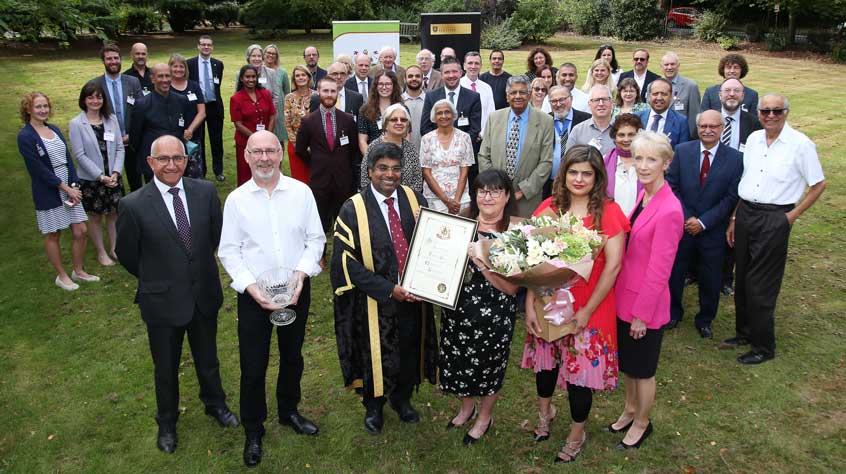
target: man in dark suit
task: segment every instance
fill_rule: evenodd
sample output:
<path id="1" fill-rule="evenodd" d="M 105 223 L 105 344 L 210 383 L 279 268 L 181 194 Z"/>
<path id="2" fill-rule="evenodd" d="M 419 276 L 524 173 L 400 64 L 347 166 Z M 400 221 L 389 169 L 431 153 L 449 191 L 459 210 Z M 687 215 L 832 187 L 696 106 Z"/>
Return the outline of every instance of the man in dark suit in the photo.
<path id="1" fill-rule="evenodd" d="M 220 89 L 220 83 L 223 76 L 224 66 L 223 62 L 211 56 L 214 46 L 212 38 L 208 35 L 202 35 L 198 40 L 199 55 L 186 60 L 189 73 L 189 78 L 198 82 L 202 90 L 205 101 L 206 118 L 205 123 L 212 153 L 213 171 L 218 181 L 224 181 L 223 166 L 223 139 L 222 134 L 225 111 Z M 201 152 L 204 174 L 207 169 L 206 162 L 205 148 L 203 145 Z"/>
<path id="2" fill-rule="evenodd" d="M 163 136 L 154 141 L 147 161 L 155 176 L 152 182 L 120 200 L 118 211 L 116 253 L 120 262 L 138 281 L 135 303 L 139 305 L 141 316 L 146 324 L 155 375 L 158 432 L 157 447 L 165 453 L 172 453 L 176 448 L 176 424 L 179 413 L 179 372 L 183 336 L 187 333 L 206 414 L 214 418 L 223 426 L 236 427 L 240 423 L 226 405 L 219 372 L 219 363 L 216 353 L 217 315 L 223 299 L 215 253 L 221 235 L 222 213 L 216 190 L 209 182 L 182 177 L 187 161 L 181 140 L 173 136 Z"/>
<path id="3" fill-rule="evenodd" d="M 312 76 L 313 84 L 313 89 L 317 89 L 318 82 L 327 75 L 327 71 L 319 67 L 318 63 L 319 59 L 319 52 L 315 46 L 309 46 L 304 49 L 303 57 L 307 67 Z"/>
<path id="4" fill-rule="evenodd" d="M 354 75 L 346 80 L 344 87 L 357 92 L 362 96 L 363 102 L 366 102 L 368 97 L 371 84 L 371 79 L 369 75 L 370 71 L 370 58 L 367 54 L 359 53 L 354 58 L 355 65 L 354 70 Z M 356 115 L 358 113 L 357 109 L 355 113 Z"/>
<path id="5" fill-rule="evenodd" d="M 435 382 L 435 361 L 437 346 L 432 308 L 399 286 L 415 225 L 415 216 L 421 205 L 426 207 L 426 200 L 421 193 L 401 185 L 402 151 L 398 145 L 385 142 L 374 147 L 368 158 L 368 172 L 371 184 L 343 204 L 336 224 L 331 267 L 331 281 L 334 292 L 335 331 L 344 385 L 362 394 L 365 408 L 364 427 L 370 434 L 379 434 L 383 426 L 382 409 L 387 398 L 403 423 L 417 423 L 421 418 L 410 402 L 415 387 L 424 381 Z"/>
<path id="6" fill-rule="evenodd" d="M 650 109 L 636 113 L 643 123 L 645 129 L 663 134 L 668 137 L 674 149 L 677 144 L 689 141 L 689 127 L 686 117 L 670 109 L 672 94 L 672 84 L 664 78 L 658 78 L 647 87 Z"/>
<path id="7" fill-rule="evenodd" d="M 154 87 L 151 73 L 151 69 L 147 67 L 148 50 L 145 44 L 140 42 L 132 45 L 130 53 L 133 62 L 131 67 L 123 73 L 134 77 L 139 80 L 144 95 L 151 93 Z"/>
<path id="8" fill-rule="evenodd" d="M 321 101 L 318 109 L 303 118 L 296 139 L 296 153 L 310 168 L 310 185 L 316 201 L 324 231 L 329 232 L 343 203 L 355 192 L 360 166 L 360 159 L 356 139 L 358 130 L 353 116 L 336 108 L 338 86 L 336 80 L 326 77 L 318 83 L 318 93 Z"/>
<path id="9" fill-rule="evenodd" d="M 142 95 L 142 88 L 137 78 L 121 73 L 121 56 L 119 47 L 114 44 L 105 44 L 100 51 L 101 59 L 105 68 L 105 74 L 92 79 L 105 89 L 109 95 L 111 110 L 117 117 L 123 141 L 125 148 L 129 145 L 129 133 L 131 122 L 131 116 L 136 102 Z M 133 150 L 126 150 L 124 168 L 130 190 L 134 191 L 142 186 L 139 167 Z"/>
<path id="10" fill-rule="evenodd" d="M 550 88 L 548 96 L 552 110 L 549 114 L 553 117 L 555 130 L 555 138 L 552 169 L 549 178 L 544 186 L 542 197 L 545 199 L 551 195 L 552 185 L 556 176 L 566 148 L 567 139 L 572 127 L 591 118 L 589 113 L 582 112 L 572 108 L 572 96 L 570 91 L 567 87 L 557 85 Z"/>
<path id="11" fill-rule="evenodd" d="M 338 97 L 335 106 L 338 109 L 350 114 L 356 119 L 363 104 L 363 98 L 358 92 L 345 87 L 348 75 L 346 66 L 342 63 L 337 62 L 331 64 L 327 69 L 328 73 L 327 76 L 335 81 L 338 87 Z M 310 113 L 318 110 L 320 103 L 319 95 L 312 95 L 310 101 Z"/>
<path id="12" fill-rule="evenodd" d="M 725 235 L 730 216 L 738 201 L 738 184 L 743 173 L 743 155 L 736 150 L 720 143 L 720 137 L 724 127 L 724 120 L 718 111 L 709 110 L 698 115 L 697 126 L 700 139 L 679 144 L 676 148 L 674 158 L 668 170 L 666 179 L 682 204 L 685 220 L 683 237 L 679 245 L 669 283 L 671 296 L 671 320 L 667 327 L 674 328 L 682 320 L 684 280 L 691 266 L 695 265 L 699 291 L 699 311 L 695 318 L 695 325 L 702 338 L 712 338 L 711 324 L 716 315 L 720 297 L 721 269 L 725 246 Z"/>
<path id="13" fill-rule="evenodd" d="M 728 53 L 718 62 L 718 74 L 726 80 L 731 79 L 743 80 L 748 73 L 749 69 L 748 64 L 743 55 L 735 53 Z M 719 110 L 721 102 L 719 95 L 721 84 L 716 84 L 706 89 L 702 99 L 700 110 Z M 743 85 L 744 96 L 740 106 L 741 110 L 757 116 L 758 96 L 757 91 Z"/>
<path id="14" fill-rule="evenodd" d="M 642 99 L 645 103 L 648 97 L 646 92 L 650 84 L 660 76 L 648 70 L 649 54 L 648 50 L 642 49 L 636 49 L 633 54 L 633 68 L 632 70 L 621 73 L 618 81 L 628 77 L 635 79 L 640 89 Z"/>
<path id="15" fill-rule="evenodd" d="M 186 96 L 170 92 L 171 75 L 169 65 L 158 62 L 152 69 L 152 73 L 154 84 L 154 91 L 137 100 L 133 111 L 130 132 L 130 144 L 136 155 L 140 171 L 146 182 L 151 182 L 153 174 L 145 157 L 150 156 L 151 146 L 154 140 L 164 135 L 183 136 L 184 130 L 187 125 L 188 107 L 192 107 Z"/>

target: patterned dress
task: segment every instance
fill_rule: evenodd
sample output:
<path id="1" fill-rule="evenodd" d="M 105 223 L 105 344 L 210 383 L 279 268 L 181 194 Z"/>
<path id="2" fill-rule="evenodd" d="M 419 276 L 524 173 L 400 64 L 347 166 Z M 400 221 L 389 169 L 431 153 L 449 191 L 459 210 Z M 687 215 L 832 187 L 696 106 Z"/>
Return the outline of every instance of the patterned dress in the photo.
<path id="1" fill-rule="evenodd" d="M 118 184 L 115 188 L 110 188 L 98 181 L 80 180 L 80 190 L 82 193 L 82 204 L 87 213 L 103 215 L 117 212 L 119 199 L 124 195 L 122 180 L 118 180 Z M 107 147 L 104 137 L 104 128 L 103 124 L 96 125 L 90 124 L 97 138 L 99 148 L 103 162 L 103 175 L 110 176 L 112 171 L 108 166 L 108 156 Z"/>
<path id="2" fill-rule="evenodd" d="M 83 204 L 79 203 L 71 208 L 64 204 L 56 208 L 45 210 L 36 210 L 36 217 L 39 230 L 44 234 L 52 233 L 69 227 L 73 224 L 88 221 Z M 68 178 L 67 147 L 65 143 L 58 135 L 51 139 L 42 138 L 55 174 L 63 183 L 68 184 Z M 67 193 L 57 188 L 62 203 L 69 200 Z"/>
<path id="3" fill-rule="evenodd" d="M 420 156 L 420 167 L 431 169 L 433 178 L 448 197 L 453 197 L 458 187 L 461 167 L 469 167 L 475 164 L 474 152 L 471 137 L 465 132 L 454 127 L 453 137 L 448 149 L 444 149 L 438 141 L 438 130 L 434 130 L 421 137 Z M 447 212 L 447 207 L 429 187 L 424 181 L 423 193 L 432 209 L 443 212 Z M 465 182 L 460 202 L 462 210 L 470 205 L 469 184 Z"/>
<path id="4" fill-rule="evenodd" d="M 521 368 L 532 368 L 536 372 L 563 367 L 559 370 L 558 385 L 566 390 L 566 383 L 598 390 L 613 390 L 617 387 L 618 369 L 616 326 L 616 309 L 613 289 L 612 288 L 590 317 L 588 324 L 582 332 L 549 343 L 528 333 L 526 338 Z M 578 310 L 587 303 L 595 288 L 605 266 L 605 254 L 603 250 L 594 262 L 589 281 L 581 280 L 570 289 L 575 299 L 574 310 Z M 622 232 L 628 232 L 629 228 L 628 220 L 615 202 L 607 201 L 603 210 L 601 230 L 603 235 L 610 238 Z M 547 198 L 534 213 L 536 215 L 552 205 L 552 198 Z M 587 228 L 593 228 L 593 216 L 586 216 L 582 221 Z"/>
<path id="5" fill-rule="evenodd" d="M 495 395 L 502 387 L 508 362 L 517 308 L 515 296 L 510 296 L 495 288 L 471 263 L 467 273 L 472 277 L 464 285 L 455 311 L 443 309 L 441 320 L 441 342 L 439 363 L 441 391 L 461 397 Z M 482 237 L 491 238 L 492 234 L 480 233 Z"/>
<path id="6" fill-rule="evenodd" d="M 403 157 L 402 163 L 401 184 L 408 186 L 421 193 L 423 189 L 423 182 L 420 163 L 417 150 L 409 140 L 403 139 L 401 148 Z M 368 156 L 363 157 L 360 169 L 360 189 L 365 189 L 370 183 L 368 171 L 369 153 L 376 145 L 386 142 L 384 134 L 372 142 L 368 146 Z"/>

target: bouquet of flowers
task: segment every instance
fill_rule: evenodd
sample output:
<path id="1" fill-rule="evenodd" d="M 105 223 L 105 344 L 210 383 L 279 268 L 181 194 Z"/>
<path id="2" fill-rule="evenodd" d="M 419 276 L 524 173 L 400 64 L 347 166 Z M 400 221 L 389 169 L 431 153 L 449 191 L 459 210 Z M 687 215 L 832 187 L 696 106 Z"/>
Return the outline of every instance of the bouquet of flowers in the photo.
<path id="1" fill-rule="evenodd" d="M 534 292 L 537 298 L 535 307 L 538 314 L 543 314 L 543 322 L 547 323 L 543 338 L 551 341 L 575 332 L 573 296 L 569 289 L 580 278 L 589 279 L 594 259 L 604 243 L 604 239 L 598 231 L 586 228 L 579 217 L 568 213 L 560 214 L 548 209 L 539 215 L 512 225 L 507 231 L 497 234 L 495 238 L 478 242 L 476 253 L 492 270 L 511 282 L 528 288 Z"/>

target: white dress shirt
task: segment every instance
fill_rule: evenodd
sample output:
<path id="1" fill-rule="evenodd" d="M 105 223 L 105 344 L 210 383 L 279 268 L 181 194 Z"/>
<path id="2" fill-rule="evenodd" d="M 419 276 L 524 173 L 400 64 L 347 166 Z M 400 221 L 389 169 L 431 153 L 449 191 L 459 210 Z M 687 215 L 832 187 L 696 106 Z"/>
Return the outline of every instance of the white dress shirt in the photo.
<path id="1" fill-rule="evenodd" d="M 589 95 L 577 88 L 575 88 L 570 91 L 572 98 L 572 103 L 571 107 L 582 112 L 590 113 L 588 105 Z"/>
<path id="2" fill-rule="evenodd" d="M 366 103 L 369 92 L 367 77 L 363 78 L 359 78 L 358 76 L 354 76 L 356 77 L 357 90 L 363 97 Z"/>
<path id="3" fill-rule="evenodd" d="M 758 130 L 749 135 L 744 154 L 744 169 L 738 189 L 740 198 L 753 203 L 783 205 L 794 205 L 802 198 L 807 186 L 812 186 L 824 180 L 823 171 L 817 154 L 815 145 L 806 135 L 794 129 L 786 122 L 779 136 L 771 145 L 767 146 L 765 130 Z"/>
<path id="4" fill-rule="evenodd" d="M 173 222 L 174 226 L 178 228 L 173 202 L 173 195 L 168 192 L 172 187 L 164 183 L 154 176 L 154 182 L 161 195 L 166 207 Z M 190 225 L 190 214 L 188 206 L 188 202 L 182 179 L 180 178 L 179 182 L 173 187 L 180 188 L 179 196 L 182 202 Z"/>
<path id="5" fill-rule="evenodd" d="M 497 109 L 496 108 L 492 88 L 486 83 L 480 79 L 474 81 L 470 79 L 465 75 L 460 80 L 460 85 L 468 89 L 473 90 L 472 84 L 476 84 L 476 92 L 480 94 L 482 112 L 481 121 L 481 131 L 480 136 L 484 136 L 485 127 L 490 113 Z M 474 139 L 477 137 L 470 137 Z"/>
<path id="6" fill-rule="evenodd" d="M 728 122 L 727 116 L 732 118 L 731 126 L 731 133 L 729 146 L 734 149 L 742 151 L 744 150 L 740 150 L 740 131 L 739 133 L 741 114 L 741 110 L 739 107 L 734 114 L 730 114 L 723 109 L 721 109 L 721 113 L 724 119 Z"/>
<path id="7" fill-rule="evenodd" d="M 660 115 L 653 110 L 650 110 L 649 120 L 645 130 L 651 130 L 656 116 L 661 116 L 660 122 L 656 131 L 659 133 L 663 133 L 664 127 L 666 123 L 669 108 L 662 113 Z"/>
<path id="8" fill-rule="evenodd" d="M 453 98 L 452 99 L 453 103 L 456 107 L 457 108 L 461 86 L 459 83 L 455 89 L 451 91 L 447 86 L 444 86 L 445 94 L 445 98 L 446 100 L 450 100 L 450 92 L 454 92 L 455 93 Z"/>
<path id="9" fill-rule="evenodd" d="M 209 97 L 210 93 L 212 97 L 215 97 L 215 90 L 209 91 L 205 90 L 206 68 L 206 62 L 208 62 L 208 70 L 212 71 L 212 75 L 214 74 L 211 62 L 211 57 L 204 59 L 202 55 L 198 55 L 198 76 L 197 80 L 200 85 L 201 89 L 203 93 L 204 97 Z M 214 88 L 214 77 L 210 77 L 208 82 L 212 84 Z"/>
<path id="10" fill-rule="evenodd" d="M 270 195 L 251 179 L 230 193 L 226 200 L 223 213 L 223 223 L 218 255 L 225 269 L 232 279 L 231 287 L 241 293 L 264 272 L 279 267 L 286 267 L 301 271 L 312 277 L 320 273 L 321 269 L 319 263 L 322 256 L 326 239 L 312 192 L 307 185 L 285 176 L 281 177 Z"/>
<path id="11" fill-rule="evenodd" d="M 346 105 L 345 94 L 345 88 L 343 87 L 342 86 L 338 92 L 338 95 L 336 103 L 336 108 L 341 111 L 345 111 L 346 110 L 345 103 Z M 358 111 L 355 111 L 354 115 L 357 115 Z"/>
<path id="12" fill-rule="evenodd" d="M 637 198 L 638 190 L 637 186 L 638 180 L 634 164 L 632 164 L 627 171 L 621 158 L 618 155 L 615 170 L 614 200 L 620 207 L 625 216 L 629 216 L 634 209 L 637 202 Z"/>
<path id="13" fill-rule="evenodd" d="M 645 71 L 643 75 L 638 76 L 638 74 L 633 70 L 632 69 L 633 75 L 633 77 L 638 85 L 639 90 L 642 91 L 644 90 L 644 86 L 646 78 L 646 73 Z"/>
<path id="14" fill-rule="evenodd" d="M 371 182 L 370 188 L 377 201 L 390 237 L 391 233 L 391 230 L 389 221 L 388 206 L 385 201 L 389 198 L 393 198 L 393 206 L 398 216 L 401 216 L 397 190 L 394 190 L 391 196 L 386 197 L 378 191 L 376 189 Z"/>

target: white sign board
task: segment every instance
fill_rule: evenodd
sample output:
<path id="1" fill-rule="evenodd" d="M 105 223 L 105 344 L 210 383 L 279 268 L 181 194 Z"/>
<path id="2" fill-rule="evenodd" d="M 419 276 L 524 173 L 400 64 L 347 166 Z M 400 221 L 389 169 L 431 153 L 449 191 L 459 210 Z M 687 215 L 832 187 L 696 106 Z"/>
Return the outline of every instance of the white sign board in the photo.
<path id="1" fill-rule="evenodd" d="M 400 26 L 399 21 L 333 21 L 332 31 L 333 35 L 333 59 L 340 54 L 346 54 L 354 59 L 356 54 L 363 53 L 371 56 L 371 64 L 377 63 L 379 50 L 385 46 L 391 46 L 397 53 L 397 63 L 399 63 L 400 42 L 399 37 Z"/>

